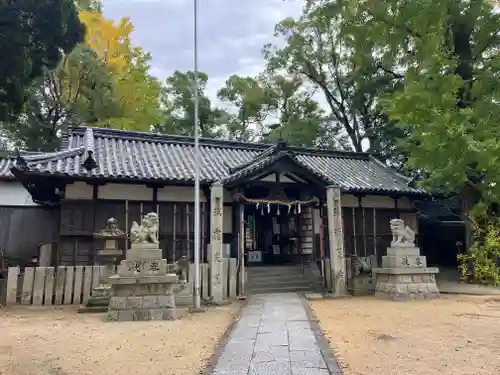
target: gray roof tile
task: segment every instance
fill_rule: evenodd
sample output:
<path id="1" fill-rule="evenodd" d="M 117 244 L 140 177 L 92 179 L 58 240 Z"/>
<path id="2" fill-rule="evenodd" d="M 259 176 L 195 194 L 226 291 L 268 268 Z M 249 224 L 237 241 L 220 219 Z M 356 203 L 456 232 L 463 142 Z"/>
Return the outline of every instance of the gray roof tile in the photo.
<path id="1" fill-rule="evenodd" d="M 65 175 L 75 177 L 85 177 L 167 181 L 190 182 L 194 181 L 194 143 L 193 138 L 99 128 L 81 127 L 74 127 L 63 140 L 62 151 L 48 154 L 31 155 L 24 157 L 26 164 L 32 172 L 55 175 Z M 367 154 L 288 147 L 297 162 L 333 185 L 337 185 L 345 190 L 416 193 L 425 193 L 420 189 L 408 187 L 409 180 Z M 236 175 L 244 169 L 253 168 L 247 164 L 256 158 L 260 161 L 267 161 L 270 145 L 204 139 L 200 139 L 200 177 L 202 183 L 211 183 Z M 96 162 L 97 167 L 89 170 L 83 164 L 90 161 Z M 2 161 L 0 161 L 0 176 L 2 169 Z"/>
<path id="2" fill-rule="evenodd" d="M 14 179 L 14 176 L 11 174 L 10 169 L 11 168 L 15 165 L 15 159 L 11 158 L 0 158 L 0 179 Z"/>

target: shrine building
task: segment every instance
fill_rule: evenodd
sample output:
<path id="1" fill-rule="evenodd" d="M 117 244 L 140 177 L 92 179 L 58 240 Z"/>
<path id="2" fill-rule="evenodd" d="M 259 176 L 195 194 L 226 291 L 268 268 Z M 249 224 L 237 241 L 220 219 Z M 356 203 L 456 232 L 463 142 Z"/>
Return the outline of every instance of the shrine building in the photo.
<path id="1" fill-rule="evenodd" d="M 279 142 L 273 145 L 206 139 L 200 140 L 201 262 L 207 262 L 213 270 L 221 257 L 238 258 L 240 283 L 251 283 L 252 275 L 258 275 L 259 266 L 290 267 L 295 265 L 311 267 L 323 277 L 328 270 L 337 284 L 337 290 L 346 288 L 347 279 L 346 260 L 353 256 L 380 259 L 391 240 L 389 220 L 396 217 L 402 218 L 418 234 L 417 216 L 411 202 L 427 197 L 426 191 L 411 186 L 409 179 L 382 163 L 371 154 L 295 147 Z M 189 137 L 79 126 L 71 128 L 63 137 L 60 150 L 52 153 L 21 154 L 10 161 L 9 170 L 31 195 L 35 202 L 59 208 L 59 228 L 51 265 L 88 265 L 95 261 L 95 243 L 93 234 L 105 225 L 107 218 L 115 217 L 121 230 L 128 232 L 133 221 L 139 221 L 143 215 L 153 211 L 158 213 L 160 246 L 166 259 L 173 263 L 183 255 L 193 259 L 194 237 L 194 139 Z"/>

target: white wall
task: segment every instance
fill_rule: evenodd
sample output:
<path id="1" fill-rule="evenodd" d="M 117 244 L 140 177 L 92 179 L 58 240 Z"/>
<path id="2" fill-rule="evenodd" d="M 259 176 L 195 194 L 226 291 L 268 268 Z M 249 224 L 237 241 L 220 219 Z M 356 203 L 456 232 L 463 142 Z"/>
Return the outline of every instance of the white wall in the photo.
<path id="1" fill-rule="evenodd" d="M 260 179 L 260 181 L 271 182 L 277 182 L 275 173 L 272 174 L 267 176 Z M 279 175 L 280 179 L 280 182 L 285 183 L 294 183 L 296 182 L 283 174 L 281 174 Z"/>
<path id="2" fill-rule="evenodd" d="M 165 186 L 164 188 L 158 189 L 158 202 L 174 202 L 178 201 L 183 202 L 194 202 L 195 198 L 194 193 L 194 187 L 172 186 Z M 206 199 L 202 191 L 200 189 L 200 202 L 206 202 Z"/>
<path id="3" fill-rule="evenodd" d="M 110 199 L 136 201 L 153 201 L 153 189 L 144 185 L 134 184 L 120 184 L 111 183 L 98 186 L 98 199 Z M 194 187 L 172 186 L 166 186 L 162 188 L 159 188 L 157 197 L 159 202 L 194 202 Z M 76 182 L 66 186 L 65 199 L 92 199 L 93 187 L 85 182 Z M 200 201 L 205 202 L 206 200 L 202 191 L 200 191 Z"/>
<path id="4" fill-rule="evenodd" d="M 65 199 L 92 199 L 93 193 L 93 187 L 87 183 L 78 181 L 72 184 L 66 185 L 65 194 Z"/>
<path id="5" fill-rule="evenodd" d="M 16 181 L 0 181 L 0 206 L 38 206 L 38 204 L 34 203 L 30 194 L 23 186 L 20 182 Z"/>
<path id="6" fill-rule="evenodd" d="M 386 196 L 371 195 L 367 195 L 362 198 L 361 203 L 362 207 L 369 208 L 395 208 L 395 202 L 393 198 Z M 343 194 L 341 198 L 343 207 L 359 207 L 358 197 L 350 194 Z M 412 209 L 411 201 L 407 198 L 398 198 L 398 209 Z"/>

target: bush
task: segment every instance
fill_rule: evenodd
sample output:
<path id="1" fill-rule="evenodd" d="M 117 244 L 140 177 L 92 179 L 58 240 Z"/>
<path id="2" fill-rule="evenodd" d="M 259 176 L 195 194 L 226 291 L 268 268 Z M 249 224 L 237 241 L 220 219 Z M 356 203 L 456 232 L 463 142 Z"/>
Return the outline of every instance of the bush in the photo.
<path id="1" fill-rule="evenodd" d="M 490 212 L 484 204 L 477 204 L 469 215 L 469 219 L 472 225 L 472 245 L 468 252 L 457 256 L 459 263 L 459 269 L 461 274 L 462 280 L 472 282 L 496 286 L 500 285 L 500 269 L 499 265 L 500 255 L 500 220 L 497 216 Z"/>

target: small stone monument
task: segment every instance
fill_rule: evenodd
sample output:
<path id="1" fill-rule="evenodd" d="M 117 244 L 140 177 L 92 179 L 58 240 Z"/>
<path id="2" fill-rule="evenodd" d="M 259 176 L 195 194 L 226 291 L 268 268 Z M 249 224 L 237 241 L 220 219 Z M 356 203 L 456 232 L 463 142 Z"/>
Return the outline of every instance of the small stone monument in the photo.
<path id="1" fill-rule="evenodd" d="M 169 271 L 166 259 L 162 259 L 162 252 L 159 247 L 158 234 L 158 214 L 152 211 L 143 217 L 140 224 L 134 222 L 130 232 L 131 247 L 126 253 L 126 259 L 122 261 L 118 268 L 117 274 L 110 277 L 109 282 L 112 287 L 112 295 L 108 310 L 108 319 L 114 321 L 124 321 L 169 320 L 178 319 L 180 315 L 175 303 L 175 295 L 186 286 L 186 280 L 180 280 L 175 270 Z"/>
<path id="2" fill-rule="evenodd" d="M 94 234 L 94 238 L 98 240 L 104 240 L 104 249 L 97 250 L 97 258 L 98 264 L 106 266 L 106 271 L 100 278 L 100 284 L 94 288 L 92 294 L 89 298 L 85 306 L 82 307 L 77 311 L 82 312 L 104 312 L 108 310 L 108 307 L 111 296 L 111 286 L 108 282 L 109 277 L 114 274 L 115 263 L 117 258 L 123 256 L 123 250 L 118 248 L 118 240 L 127 238 L 124 232 L 118 228 L 118 221 L 114 218 L 109 218 L 106 223 L 106 227 L 99 232 Z"/>
<path id="3" fill-rule="evenodd" d="M 436 282 L 435 275 L 440 271 L 435 267 L 427 267 L 426 257 L 420 255 L 420 249 L 415 246 L 415 234 L 413 230 L 404 224 L 404 221 L 400 219 L 391 219 L 390 224 L 393 239 L 390 246 L 387 250 L 387 255 L 382 257 L 382 268 L 376 268 L 372 270 L 376 275 L 376 279 L 375 296 L 382 299 L 399 300 L 403 300 L 426 299 L 427 300 L 439 298 L 439 291 Z"/>
<path id="4" fill-rule="evenodd" d="M 374 290 L 374 280 L 372 270 L 373 267 L 372 264 L 376 264 L 376 257 L 360 257 L 354 254 L 351 258 L 351 273 L 352 277 L 349 283 L 349 290 L 352 292 L 353 296 L 362 296 L 369 295 L 373 294 Z"/>

